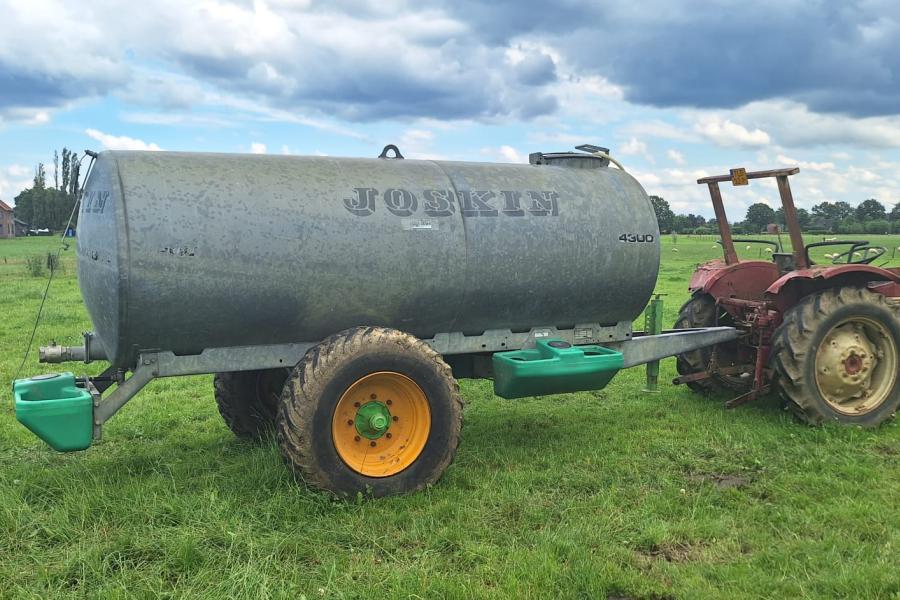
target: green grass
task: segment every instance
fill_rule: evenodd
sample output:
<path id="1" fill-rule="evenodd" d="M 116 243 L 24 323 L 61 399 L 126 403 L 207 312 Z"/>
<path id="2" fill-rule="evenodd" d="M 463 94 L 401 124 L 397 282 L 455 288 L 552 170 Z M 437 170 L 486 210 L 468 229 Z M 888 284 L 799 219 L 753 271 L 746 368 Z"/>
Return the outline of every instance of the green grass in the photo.
<path id="1" fill-rule="evenodd" d="M 513 597 L 742 598 L 831 597 L 900 599 L 900 428 L 894 421 L 875 431 L 839 427 L 811 428 L 799 425 L 770 398 L 730 412 L 716 399 L 706 399 L 664 383 L 660 394 L 642 394 L 643 370 L 623 371 L 605 391 L 513 401 L 494 398 L 489 381 L 462 381 L 466 422 L 457 459 L 439 484 L 419 494 L 373 501 L 343 502 L 306 487 L 286 470 L 272 442 L 259 447 L 234 439 L 215 411 L 210 376 L 155 381 L 105 427 L 103 440 L 84 453 L 57 455 L 15 422 L 8 387 L 0 411 L 0 597 L 374 598 Z M 0 380 L 9 381 L 20 361 L 45 281 L 26 274 L 25 259 L 55 246 L 55 239 L 0 240 Z M 76 343 L 90 325 L 80 300 L 71 250 L 64 253 L 65 272 L 55 279 L 36 342 Z M 672 324 L 694 264 L 717 255 L 712 238 L 679 237 L 676 251 L 666 235 L 658 291 L 666 294 L 666 320 Z M 31 356 L 23 374 L 52 371 Z M 674 377 L 673 360 L 663 362 L 661 381 Z M 900 237 L 869 237 L 891 247 L 900 246 Z"/>

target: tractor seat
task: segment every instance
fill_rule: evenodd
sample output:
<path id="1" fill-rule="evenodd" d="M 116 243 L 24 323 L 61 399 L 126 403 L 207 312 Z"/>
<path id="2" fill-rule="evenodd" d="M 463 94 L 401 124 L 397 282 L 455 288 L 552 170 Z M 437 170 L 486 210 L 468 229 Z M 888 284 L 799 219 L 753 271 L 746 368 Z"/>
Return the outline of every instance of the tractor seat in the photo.
<path id="1" fill-rule="evenodd" d="M 792 253 L 777 252 L 772 254 L 774 262 L 776 265 L 780 274 L 790 272 L 795 270 L 794 257 Z"/>

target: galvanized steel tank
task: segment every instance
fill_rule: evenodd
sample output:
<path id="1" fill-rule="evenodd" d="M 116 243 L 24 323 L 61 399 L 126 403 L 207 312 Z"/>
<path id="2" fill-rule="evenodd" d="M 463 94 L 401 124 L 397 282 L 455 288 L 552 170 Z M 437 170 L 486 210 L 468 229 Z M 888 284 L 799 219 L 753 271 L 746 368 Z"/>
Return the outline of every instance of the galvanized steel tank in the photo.
<path id="1" fill-rule="evenodd" d="M 82 295 L 110 363 L 124 367 L 133 365 L 137 350 L 159 349 L 187 355 L 209 348 L 318 340 L 356 324 L 386 325 L 426 338 L 445 331 L 478 334 L 491 328 L 526 331 L 535 326 L 571 327 L 578 322 L 630 323 L 642 310 L 654 288 L 659 266 L 659 231 L 651 203 L 641 185 L 627 173 L 607 166 L 608 161 L 584 154 L 537 155 L 530 165 L 439 161 L 151 152 L 102 152 L 86 185 L 78 223 L 78 269 Z"/>

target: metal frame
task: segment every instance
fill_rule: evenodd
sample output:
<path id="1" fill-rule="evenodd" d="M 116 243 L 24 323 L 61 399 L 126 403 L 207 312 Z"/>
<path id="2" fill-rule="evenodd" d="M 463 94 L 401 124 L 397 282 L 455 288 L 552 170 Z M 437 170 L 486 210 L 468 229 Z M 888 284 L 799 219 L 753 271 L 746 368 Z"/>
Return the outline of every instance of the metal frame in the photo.
<path id="1" fill-rule="evenodd" d="M 784 211 L 785 222 L 788 229 L 792 245 L 792 251 L 795 269 L 805 269 L 809 267 L 804 250 L 804 245 L 794 202 L 788 179 L 789 176 L 799 173 L 798 167 L 743 173 L 743 170 L 733 170 L 731 174 L 701 178 L 697 180 L 697 184 L 707 184 L 709 189 L 725 255 L 725 261 L 728 266 L 739 262 L 728 222 L 720 189 L 718 183 L 730 181 L 735 185 L 747 185 L 747 180 L 775 177 Z M 746 177 L 739 177 L 738 171 Z"/>
<path id="2" fill-rule="evenodd" d="M 295 366 L 315 343 L 282 344 L 208 349 L 196 355 L 179 356 L 169 351 L 146 351 L 139 354 L 138 362 L 130 377 L 125 378 L 123 373 L 110 366 L 98 379 L 111 383 L 114 374 L 118 386 L 103 398 L 103 391 L 110 385 L 97 385 L 89 378 L 85 378 L 85 386 L 94 397 L 94 439 L 100 439 L 103 425 L 152 380 L 159 378 L 233 371 L 245 371 Z M 620 324 L 614 328 L 585 326 L 561 330 L 554 327 L 538 327 L 527 333 L 512 333 L 507 330 L 493 330 L 479 336 L 464 336 L 460 334 L 445 334 L 425 341 L 439 352 L 450 355 L 489 353 L 531 347 L 537 337 L 558 337 L 576 345 L 596 343 L 595 338 L 587 335 L 587 331 L 620 339 L 608 341 L 603 344 L 623 353 L 624 367 L 636 366 L 698 348 L 734 340 L 742 334 L 735 329 L 728 327 L 666 331 L 659 335 L 632 334 L 630 324 Z"/>

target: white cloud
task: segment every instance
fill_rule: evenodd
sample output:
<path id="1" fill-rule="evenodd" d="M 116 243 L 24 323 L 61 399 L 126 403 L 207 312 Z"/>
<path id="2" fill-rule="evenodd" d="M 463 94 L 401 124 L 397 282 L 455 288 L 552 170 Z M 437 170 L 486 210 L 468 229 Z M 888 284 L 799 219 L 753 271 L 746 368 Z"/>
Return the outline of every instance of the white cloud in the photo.
<path id="1" fill-rule="evenodd" d="M 648 162 L 653 163 L 655 162 L 652 156 L 649 152 L 646 144 L 635 137 L 631 137 L 628 141 L 621 145 L 618 150 L 620 154 L 633 156 L 638 155 L 644 157 Z"/>
<path id="2" fill-rule="evenodd" d="M 681 166 L 685 165 L 686 161 L 682 153 L 674 149 L 669 149 L 667 152 L 667 157 L 673 162 L 677 165 Z"/>
<path id="3" fill-rule="evenodd" d="M 723 119 L 714 115 L 702 117 L 695 125 L 695 131 L 710 142 L 723 147 L 758 147 L 768 145 L 771 140 L 769 134 L 759 128 L 749 129 L 728 119 Z"/>
<path id="4" fill-rule="evenodd" d="M 820 171 L 834 170 L 836 165 L 832 162 L 819 162 L 798 160 L 780 153 L 777 157 L 777 162 L 783 167 L 797 166 L 801 168 L 801 170 Z"/>
<path id="5" fill-rule="evenodd" d="M 824 145 L 835 145 L 842 148 L 835 151 L 835 158 L 842 160 L 838 155 L 848 156 L 844 149 L 848 146 L 870 148 L 900 148 L 900 116 L 854 118 L 838 114 L 825 114 L 812 112 L 802 103 L 783 100 L 770 100 L 751 103 L 728 113 L 716 112 L 719 119 L 724 115 L 738 122 L 753 123 L 770 133 L 775 142 L 782 146 L 793 148 L 805 148 Z"/>
<path id="6" fill-rule="evenodd" d="M 51 119 L 49 109 L 35 108 L 14 107 L 0 110 L 0 125 L 6 122 L 30 125 L 43 125 L 49 123 Z"/>
<path id="7" fill-rule="evenodd" d="M 623 128 L 623 132 L 633 135 L 643 137 L 670 139 L 685 142 L 696 142 L 700 141 L 696 134 L 688 130 L 661 120 L 642 120 L 629 124 Z"/>
<path id="8" fill-rule="evenodd" d="M 34 172 L 32 168 L 18 164 L 11 164 L 0 170 L 0 199 L 12 206 L 14 205 L 13 200 L 18 193 L 32 185 Z"/>
<path id="9" fill-rule="evenodd" d="M 256 154 L 267 154 L 267 148 L 266 144 L 259 142 L 251 142 L 250 149 L 251 153 Z"/>
<path id="10" fill-rule="evenodd" d="M 493 161 L 511 163 L 528 163 L 527 157 L 511 146 L 507 145 L 503 145 L 499 147 L 485 147 L 480 150 L 480 154 Z"/>
<path id="11" fill-rule="evenodd" d="M 162 149 L 156 143 L 149 143 L 142 140 L 125 136 L 117 136 L 105 133 L 95 129 L 86 129 L 85 134 L 100 143 L 104 149 L 111 150 L 141 150 L 158 151 Z"/>

